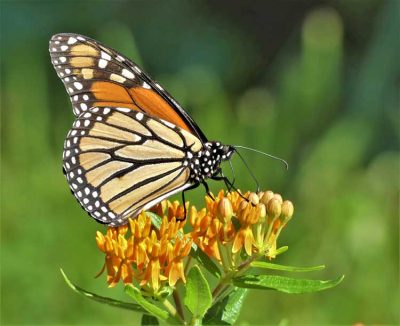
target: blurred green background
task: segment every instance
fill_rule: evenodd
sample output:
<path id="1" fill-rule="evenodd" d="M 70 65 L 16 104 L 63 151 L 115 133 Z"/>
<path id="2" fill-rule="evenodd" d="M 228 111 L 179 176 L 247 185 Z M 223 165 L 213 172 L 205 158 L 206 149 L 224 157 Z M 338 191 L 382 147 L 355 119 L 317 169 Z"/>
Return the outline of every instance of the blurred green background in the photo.
<path id="1" fill-rule="evenodd" d="M 124 299 L 121 288 L 107 289 L 104 277 L 97 279 L 92 278 L 102 266 L 103 256 L 96 247 L 94 238 L 96 230 L 105 228 L 87 217 L 71 195 L 61 170 L 62 143 L 73 120 L 70 102 L 51 65 L 48 52 L 48 42 L 52 34 L 66 31 L 85 34 L 113 47 L 134 60 L 161 83 L 188 110 L 210 139 L 253 147 L 284 158 L 291 164 L 288 172 L 276 161 L 248 152 L 245 156 L 264 189 L 272 189 L 295 203 L 295 216 L 281 236 L 279 245 L 289 245 L 289 251 L 277 259 L 277 263 L 305 266 L 326 264 L 328 269 L 305 276 L 323 279 L 346 274 L 344 282 L 335 289 L 315 294 L 298 295 L 253 291 L 248 297 L 238 325 L 350 325 L 356 323 L 383 325 L 399 323 L 399 94 L 400 68 L 399 23 L 400 1 L 359 0 L 249 1 L 48 1 L 3 1 L 1 6 L 1 324 L 116 324 L 139 325 L 140 315 L 91 302 L 72 292 L 63 281 L 58 268 L 63 268 L 72 281 L 93 292 Z M 254 189 L 254 183 L 236 158 L 237 185 L 243 190 Z M 187 194 L 187 199 L 202 206 L 203 188 Z M 214 191 L 221 188 L 223 184 L 212 183 Z"/>

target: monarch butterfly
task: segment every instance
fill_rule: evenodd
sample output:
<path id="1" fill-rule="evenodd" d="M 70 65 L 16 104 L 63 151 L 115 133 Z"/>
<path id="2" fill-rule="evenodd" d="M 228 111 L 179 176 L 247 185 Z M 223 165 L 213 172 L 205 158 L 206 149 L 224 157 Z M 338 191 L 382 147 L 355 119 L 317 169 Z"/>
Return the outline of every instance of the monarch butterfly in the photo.
<path id="1" fill-rule="evenodd" d="M 203 184 L 209 194 L 206 179 L 224 180 L 227 185 L 234 187 L 222 173 L 220 166 L 222 162 L 230 159 L 235 150 L 233 146 L 222 144 L 216 141 L 209 141 L 194 121 L 165 90 L 134 63 L 116 51 L 88 37 L 76 34 L 63 33 L 55 35 L 50 40 L 49 49 L 52 63 L 59 77 L 63 82 L 70 97 L 76 119 L 64 142 L 63 161 L 63 170 L 72 192 L 84 209 L 97 221 L 110 226 L 118 226 L 127 223 L 129 217 L 135 217 L 144 209 L 148 209 L 172 194 Z"/>

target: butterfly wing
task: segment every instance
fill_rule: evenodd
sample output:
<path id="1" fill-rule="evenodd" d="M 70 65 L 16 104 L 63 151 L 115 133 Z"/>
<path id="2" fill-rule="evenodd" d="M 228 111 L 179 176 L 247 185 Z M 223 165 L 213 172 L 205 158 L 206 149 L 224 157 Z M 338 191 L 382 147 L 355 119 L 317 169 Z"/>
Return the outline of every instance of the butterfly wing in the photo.
<path id="1" fill-rule="evenodd" d="M 151 117 L 145 113 L 134 111 L 128 108 L 93 107 L 78 116 L 65 141 L 63 155 L 64 171 L 73 193 L 83 208 L 94 218 L 100 222 L 112 226 L 117 226 L 126 223 L 127 218 L 136 216 L 143 209 L 148 209 L 167 197 L 185 189 L 192 185 L 190 181 L 190 170 L 188 166 L 188 150 L 196 154 L 202 147 L 201 141 L 190 133 L 165 121 Z"/>
<path id="2" fill-rule="evenodd" d="M 161 86 L 155 82 L 140 68 L 134 63 L 116 51 L 88 37 L 76 34 L 57 34 L 51 38 L 49 46 L 52 62 L 57 73 L 64 84 L 72 102 L 74 114 L 78 116 L 83 112 L 87 111 L 90 107 L 99 106 L 123 107 L 142 112 L 169 122 L 193 134 L 204 143 L 208 141 L 195 122 Z"/>

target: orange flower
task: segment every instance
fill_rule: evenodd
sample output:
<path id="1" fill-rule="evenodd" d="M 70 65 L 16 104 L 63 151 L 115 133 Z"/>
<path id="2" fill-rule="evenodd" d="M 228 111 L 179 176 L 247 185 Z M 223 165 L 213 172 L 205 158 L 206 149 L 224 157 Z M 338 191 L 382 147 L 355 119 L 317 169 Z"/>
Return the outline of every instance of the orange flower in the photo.
<path id="1" fill-rule="evenodd" d="M 169 286 L 174 286 L 180 278 L 185 283 L 184 266 L 183 260 L 188 256 L 191 249 L 192 241 L 187 235 L 183 235 L 182 230 L 184 222 L 176 221 L 175 216 L 169 221 L 166 215 L 164 217 L 159 230 L 152 226 L 150 218 L 143 211 L 135 220 L 129 220 L 129 227 L 125 226 L 117 228 L 109 228 L 104 236 L 100 231 L 96 235 L 96 241 L 100 250 L 106 254 L 105 262 L 105 266 L 107 270 L 107 281 L 110 287 L 115 286 L 121 278 L 124 284 L 128 284 L 137 281 L 141 287 L 147 287 L 155 293 L 168 282 Z"/>

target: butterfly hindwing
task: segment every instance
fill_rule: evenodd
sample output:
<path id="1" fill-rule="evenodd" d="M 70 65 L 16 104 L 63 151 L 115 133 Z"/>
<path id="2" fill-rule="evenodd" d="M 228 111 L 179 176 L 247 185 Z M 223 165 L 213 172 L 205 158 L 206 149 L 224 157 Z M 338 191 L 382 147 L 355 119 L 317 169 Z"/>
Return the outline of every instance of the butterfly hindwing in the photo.
<path id="1" fill-rule="evenodd" d="M 77 116 L 86 111 L 91 107 L 100 106 L 123 107 L 142 112 L 169 122 L 195 135 L 204 143 L 207 139 L 193 120 L 161 86 L 155 82 L 134 63 L 116 51 L 99 43 L 85 36 L 74 34 L 56 34 L 50 41 L 49 48 L 53 64 L 58 75 L 64 84 L 72 102 L 74 114 Z"/>
<path id="2" fill-rule="evenodd" d="M 168 196 L 191 186 L 189 179 L 190 173 L 186 156 L 189 149 L 193 153 L 198 152 L 202 147 L 200 140 L 184 130 L 160 119 L 153 118 L 144 113 L 132 111 L 128 108 L 94 107 L 79 115 L 68 134 L 64 145 L 63 162 L 65 172 L 72 191 L 84 209 L 93 217 L 103 223 L 113 226 L 125 224 L 127 217 L 136 215 L 143 209 L 150 208 Z"/>

